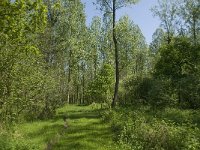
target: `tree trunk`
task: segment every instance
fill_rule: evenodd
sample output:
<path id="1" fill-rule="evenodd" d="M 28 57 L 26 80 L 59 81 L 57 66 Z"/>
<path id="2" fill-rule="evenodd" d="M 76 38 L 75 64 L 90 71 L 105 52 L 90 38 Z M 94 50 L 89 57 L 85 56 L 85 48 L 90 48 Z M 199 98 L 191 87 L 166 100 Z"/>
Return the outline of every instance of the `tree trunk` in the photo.
<path id="1" fill-rule="evenodd" d="M 193 20 L 193 30 L 192 28 L 193 32 L 194 43 L 196 46 L 196 40 L 197 42 L 196 38 L 197 40 L 196 33 L 196 19 L 194 13 L 192 18 Z"/>
<path id="2" fill-rule="evenodd" d="M 82 63 L 82 69 L 83 73 L 82 80 L 82 102 L 84 105 L 85 101 L 84 99 L 85 95 L 85 64 Z"/>
<path id="3" fill-rule="evenodd" d="M 167 44 L 170 44 L 171 40 L 170 31 L 167 31 Z"/>
<path id="4" fill-rule="evenodd" d="M 82 93 L 83 91 L 82 95 L 83 93 L 82 101 L 83 105 L 84 103 L 85 91 L 85 75 L 83 73 L 83 86 L 82 84 L 83 88 L 83 89 Z"/>
<path id="5" fill-rule="evenodd" d="M 67 103 L 69 103 L 70 99 L 70 89 L 71 75 L 71 60 L 72 54 L 71 49 L 69 53 L 70 53 L 69 56 L 70 54 L 69 61 L 69 65 L 68 78 L 68 83 L 67 96 Z"/>
<path id="6" fill-rule="evenodd" d="M 117 99 L 118 94 L 119 80 L 119 67 L 118 52 L 117 42 L 116 35 L 115 25 L 116 15 L 116 10 L 115 6 L 116 4 L 116 0 L 113 0 L 113 40 L 114 44 L 115 56 L 115 79 L 116 77 L 115 86 L 114 95 L 113 100 L 111 106 L 113 108 L 115 107 Z"/>

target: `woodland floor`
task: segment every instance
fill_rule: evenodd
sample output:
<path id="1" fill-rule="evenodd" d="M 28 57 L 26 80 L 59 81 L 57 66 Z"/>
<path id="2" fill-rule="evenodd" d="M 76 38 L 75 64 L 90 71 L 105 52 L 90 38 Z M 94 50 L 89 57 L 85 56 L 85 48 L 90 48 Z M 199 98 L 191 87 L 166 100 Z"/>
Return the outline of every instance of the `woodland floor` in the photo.
<path id="1" fill-rule="evenodd" d="M 18 127 L 18 132 L 23 133 L 23 137 L 27 140 L 31 141 L 35 146 L 42 150 L 46 149 L 51 150 L 113 150 L 117 149 L 117 147 L 113 140 L 113 134 L 109 125 L 105 123 L 103 123 L 100 117 L 98 109 L 94 109 L 90 106 L 82 106 L 69 105 L 57 110 L 57 114 L 54 119 L 43 121 L 39 121 L 30 123 L 22 124 Z M 67 121 L 68 127 L 64 128 L 63 116 L 67 116 Z"/>

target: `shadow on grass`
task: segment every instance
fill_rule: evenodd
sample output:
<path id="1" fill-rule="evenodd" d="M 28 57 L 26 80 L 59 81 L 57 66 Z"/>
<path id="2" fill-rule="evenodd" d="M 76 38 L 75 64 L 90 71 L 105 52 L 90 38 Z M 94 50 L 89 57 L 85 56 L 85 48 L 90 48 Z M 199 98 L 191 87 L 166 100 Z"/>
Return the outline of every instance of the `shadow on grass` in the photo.
<path id="1" fill-rule="evenodd" d="M 97 147 L 103 147 L 103 146 L 108 144 L 107 142 L 112 138 L 110 135 L 110 133 L 106 128 L 102 127 L 100 122 L 93 122 L 86 124 L 82 125 L 70 126 L 67 130 L 66 134 L 63 135 L 61 141 L 57 143 L 53 146 L 55 150 L 57 149 L 62 150 L 90 150 L 97 149 Z M 96 128 L 97 127 L 99 128 Z"/>
<path id="2" fill-rule="evenodd" d="M 81 110 L 75 111 L 71 110 L 71 111 L 64 112 L 60 112 L 53 118 L 51 122 L 55 122 L 61 119 L 62 121 L 64 117 L 64 115 L 67 119 L 68 120 L 83 119 L 83 118 L 88 119 L 93 119 L 100 118 L 100 116 L 97 110 L 89 110 L 91 111 L 85 110 Z"/>
<path id="3" fill-rule="evenodd" d="M 57 133 L 61 133 L 61 131 L 64 131 L 64 126 L 61 124 L 54 124 L 52 125 L 47 125 L 38 130 L 34 132 L 31 132 L 27 134 L 29 138 L 30 137 L 31 139 L 35 139 L 39 137 L 42 137 L 42 140 L 46 143 L 54 137 Z"/>
<path id="4" fill-rule="evenodd" d="M 78 113 L 70 114 L 68 117 L 68 118 L 73 120 L 76 119 L 84 119 L 82 118 L 91 119 L 96 119 L 100 117 L 99 115 L 94 112 L 81 112 L 83 113 Z"/>
<path id="5" fill-rule="evenodd" d="M 43 143 L 48 145 L 49 141 L 55 141 L 56 139 L 56 142 L 52 144 L 52 149 L 55 150 L 90 150 L 97 149 L 97 147 L 102 147 L 107 144 L 108 146 L 108 141 L 111 141 L 112 138 L 108 128 L 108 126 L 103 125 L 100 118 L 99 111 L 90 108 L 86 108 L 83 106 L 75 106 L 77 107 L 72 106 L 74 110 L 70 107 L 70 109 L 65 108 L 66 110 L 62 109 L 64 110 L 59 111 L 55 117 L 47 122 L 46 121 L 44 126 L 42 121 L 40 125 L 39 125 L 37 129 L 27 133 L 27 137 L 34 140 L 37 144 Z M 66 116 L 68 125 L 67 130 L 64 126 L 64 122 L 63 117 Z"/>
<path id="6" fill-rule="evenodd" d="M 106 126 L 101 122 L 99 113 L 95 110 L 91 110 L 91 111 L 86 110 L 72 111 L 71 110 L 66 112 L 67 116 L 69 120 L 69 126 L 67 129 L 66 133 L 62 135 L 62 137 L 59 142 L 54 145 L 53 148 L 55 150 L 91 150 L 103 147 L 106 145 L 108 145 L 108 141 L 112 141 L 112 136 L 109 130 L 108 126 Z M 63 114 L 58 116 L 58 117 L 62 117 Z"/>

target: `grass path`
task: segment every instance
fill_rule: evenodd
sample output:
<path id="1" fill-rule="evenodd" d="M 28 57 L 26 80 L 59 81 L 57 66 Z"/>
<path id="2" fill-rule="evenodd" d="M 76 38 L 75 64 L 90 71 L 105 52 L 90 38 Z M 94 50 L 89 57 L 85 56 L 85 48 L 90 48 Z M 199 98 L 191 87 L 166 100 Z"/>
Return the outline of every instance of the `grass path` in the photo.
<path id="1" fill-rule="evenodd" d="M 110 129 L 108 124 L 104 124 L 100 119 L 97 111 L 94 110 L 87 106 L 70 106 L 66 111 L 62 109 L 58 111 L 58 119 L 60 115 L 61 116 L 66 115 L 68 119 L 68 124 L 69 126 L 63 134 L 59 141 L 53 147 L 53 149 L 58 150 L 114 150 L 116 146 L 115 145 L 112 140 L 113 136 Z"/>
<path id="2" fill-rule="evenodd" d="M 91 106 L 82 106 L 69 105 L 57 110 L 57 114 L 54 119 L 43 121 L 37 121 L 30 123 L 26 123 L 18 126 L 18 131 L 23 134 L 23 136 L 28 143 L 34 144 L 37 148 L 42 150 L 46 149 L 51 150 L 117 150 L 116 145 L 113 141 L 113 134 L 108 124 L 102 122 L 100 117 L 98 111 L 91 108 Z M 68 129 L 65 129 L 64 126 L 63 115 L 67 116 Z"/>

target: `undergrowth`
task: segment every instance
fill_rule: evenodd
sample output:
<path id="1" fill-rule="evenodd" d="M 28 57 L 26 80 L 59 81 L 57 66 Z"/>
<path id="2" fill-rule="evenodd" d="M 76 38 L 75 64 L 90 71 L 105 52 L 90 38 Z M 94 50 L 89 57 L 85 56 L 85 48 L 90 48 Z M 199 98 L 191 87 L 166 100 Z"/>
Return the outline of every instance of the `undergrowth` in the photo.
<path id="1" fill-rule="evenodd" d="M 153 111 L 150 107 L 146 107 L 142 106 L 143 107 L 121 108 L 117 108 L 114 110 L 108 110 L 104 112 L 102 116 L 104 121 L 109 121 L 111 125 L 112 129 L 115 134 L 115 140 L 119 143 L 120 149 L 133 150 L 131 149 L 138 150 L 145 150 L 149 149 L 156 150 L 200 150 L 200 132 L 199 128 L 200 119 L 197 115 L 200 111 L 188 110 L 184 110 L 173 108 L 168 108 L 161 110 Z"/>

